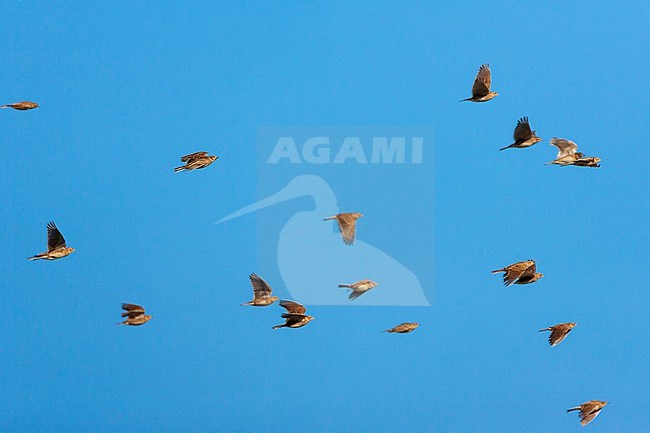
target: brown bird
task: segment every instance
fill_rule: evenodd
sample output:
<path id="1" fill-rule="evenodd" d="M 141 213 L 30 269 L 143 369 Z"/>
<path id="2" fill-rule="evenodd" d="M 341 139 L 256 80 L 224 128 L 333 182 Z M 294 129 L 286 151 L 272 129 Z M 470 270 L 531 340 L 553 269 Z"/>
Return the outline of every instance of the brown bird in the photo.
<path id="1" fill-rule="evenodd" d="M 600 167 L 600 164 L 601 158 L 597 157 L 582 157 L 578 159 L 571 165 L 577 166 L 592 167 L 596 167 L 596 168 Z"/>
<path id="2" fill-rule="evenodd" d="M 490 100 L 499 93 L 490 91 L 491 83 L 491 73 L 489 65 L 487 63 L 480 66 L 472 88 L 472 97 L 461 100 L 460 102 L 466 101 L 479 102 L 485 102 Z"/>
<path id="3" fill-rule="evenodd" d="M 351 289 L 349 296 L 349 300 L 354 300 L 368 291 L 378 285 L 378 283 L 365 279 L 367 280 L 363 280 L 350 284 L 339 284 L 338 287 L 341 288 L 347 288 Z"/>
<path id="4" fill-rule="evenodd" d="M 302 327 L 315 318 L 305 314 L 307 308 L 296 302 L 288 300 L 280 300 L 280 306 L 286 309 L 288 313 L 284 313 L 280 316 L 286 320 L 284 324 L 274 326 L 273 329 L 278 329 L 283 327 L 296 328 Z"/>
<path id="5" fill-rule="evenodd" d="M 418 323 L 412 322 L 406 322 L 389 329 L 381 332 L 396 333 L 409 333 L 416 329 L 419 325 Z"/>
<path id="6" fill-rule="evenodd" d="M 246 303 L 240 305 L 261 306 L 266 306 L 270 305 L 279 299 L 277 296 L 271 296 L 272 292 L 271 286 L 264 280 L 256 274 L 252 273 L 249 277 L 253 288 L 254 294 L 254 299 L 247 303 Z"/>
<path id="7" fill-rule="evenodd" d="M 338 223 L 340 232 L 341 232 L 344 243 L 348 245 L 352 245 L 355 239 L 356 223 L 356 219 L 363 217 L 363 214 L 354 212 L 356 213 L 343 213 L 328 217 L 323 220 L 329 220 L 336 219 Z"/>
<path id="8" fill-rule="evenodd" d="M 576 323 L 571 322 L 569 323 L 563 323 L 539 330 L 539 332 L 548 331 L 552 331 L 548 339 L 550 346 L 555 346 L 564 340 L 573 327 L 575 327 Z"/>
<path id="9" fill-rule="evenodd" d="M 11 104 L 8 104 L 0 106 L 0 108 L 12 108 L 16 110 L 24 111 L 36 108 L 38 107 L 38 104 L 34 102 L 27 101 L 24 101 L 15 103 Z"/>
<path id="10" fill-rule="evenodd" d="M 540 273 L 536 273 L 536 265 L 534 260 L 529 260 L 512 264 L 503 268 L 492 271 L 493 274 L 496 273 L 504 272 L 503 280 L 505 285 L 508 286 L 512 284 L 526 284 L 533 283 L 544 276 Z"/>
<path id="11" fill-rule="evenodd" d="M 153 317 L 150 315 L 146 315 L 144 308 L 140 306 L 135 304 L 123 303 L 121 308 L 126 311 L 120 315 L 127 318 L 122 322 L 116 323 L 117 326 L 122 324 L 132 326 L 138 326 L 143 324 L 149 321 Z"/>
<path id="12" fill-rule="evenodd" d="M 55 260 L 67 256 L 76 250 L 66 246 L 66 241 L 54 222 L 50 221 L 47 225 L 47 231 L 48 235 L 47 244 L 47 251 L 28 258 L 28 260 L 36 260 L 40 259 L 49 260 Z"/>
<path id="13" fill-rule="evenodd" d="M 550 140 L 550 144 L 558 148 L 559 150 L 556 160 L 546 163 L 546 165 L 553 164 L 563 166 L 571 165 L 589 167 L 600 167 L 599 163 L 601 159 L 597 157 L 585 157 L 583 153 L 577 151 L 578 147 L 576 143 L 570 140 L 555 137 Z"/>
<path id="14" fill-rule="evenodd" d="M 581 425 L 584 426 L 593 420 L 600 412 L 604 406 L 606 406 L 609 402 L 596 400 L 592 400 L 578 406 L 568 409 L 567 412 L 576 411 L 580 411 L 579 416 Z"/>
<path id="15" fill-rule="evenodd" d="M 197 152 L 180 157 L 181 161 L 187 163 L 183 166 L 175 167 L 174 172 L 179 172 L 179 171 L 200 169 L 204 168 L 212 164 L 219 156 L 209 156 L 207 152 Z"/>
<path id="16" fill-rule="evenodd" d="M 529 125 L 528 117 L 521 117 L 518 121 L 514 131 L 513 138 L 515 141 L 514 143 L 508 146 L 501 148 L 500 151 L 510 148 L 524 148 L 529 147 L 543 140 L 540 137 L 536 136 L 536 131 L 531 130 L 530 123 Z"/>

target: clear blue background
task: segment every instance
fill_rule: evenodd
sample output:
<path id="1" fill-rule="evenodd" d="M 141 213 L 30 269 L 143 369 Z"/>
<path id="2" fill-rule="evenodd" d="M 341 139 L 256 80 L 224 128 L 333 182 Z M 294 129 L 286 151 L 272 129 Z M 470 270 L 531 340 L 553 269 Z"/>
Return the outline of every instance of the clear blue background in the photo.
<path id="1" fill-rule="evenodd" d="M 588 428 L 592 432 L 643 433 L 648 431 L 649 293 L 645 274 L 650 256 L 648 218 L 648 44 L 648 3 L 546 2 L 542 4 L 475 2 L 442 7 L 423 2 L 285 3 L 70 2 L 3 1 L 0 19 L 3 30 L 0 76 L 2 103 L 36 100 L 43 108 L 26 112 L 1 110 L 0 231 L 1 240 L 0 429 L 4 432 L 346 431 L 523 432 L 582 431 L 576 416 L 565 409 L 593 398 L 612 402 Z M 436 292 L 430 308 L 309 308 L 317 320 L 304 329 L 272 331 L 280 308 L 255 309 L 238 306 L 251 297 L 247 274 L 256 270 L 254 217 L 216 226 L 215 220 L 256 200 L 256 130 L 261 125 L 430 125 L 436 129 L 435 273 L 428 276 Z M 543 166 L 557 154 L 547 143 L 553 135 L 575 140 L 585 153 L 603 158 L 601 169 Z M 505 288 L 489 270 L 532 257 L 546 277 L 533 285 Z M 56 262 L 27 262 L 25 258 L 45 249 L 45 223 L 54 219 L 76 253 Z M 491 62 L 496 99 L 486 104 L 457 103 L 469 95 L 474 75 L 482 62 Z M 496 151 L 510 142 L 516 119 L 525 114 L 544 141 L 527 150 Z M 208 149 L 222 158 L 201 172 L 173 175 L 180 154 Z M 117 327 L 120 301 L 144 304 L 155 318 L 142 328 Z M 538 329 L 567 320 L 579 323 L 565 342 L 551 349 Z M 377 331 L 409 319 L 423 325 L 410 335 L 385 335 Z M 367 223 L 363 239 L 381 238 L 386 228 Z M 405 192 L 414 200 L 433 192 L 422 186 Z M 409 245 L 397 244 L 395 253 L 403 257 Z M 284 297 L 282 283 L 271 281 Z"/>

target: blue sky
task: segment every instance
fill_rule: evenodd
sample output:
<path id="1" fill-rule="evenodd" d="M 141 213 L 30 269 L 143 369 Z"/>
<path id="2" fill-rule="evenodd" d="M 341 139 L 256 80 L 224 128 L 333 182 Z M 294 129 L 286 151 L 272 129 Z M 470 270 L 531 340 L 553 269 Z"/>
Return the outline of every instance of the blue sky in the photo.
<path id="1" fill-rule="evenodd" d="M 612 402 L 586 429 L 597 432 L 644 433 L 648 427 L 649 295 L 643 274 L 650 256 L 646 130 L 649 109 L 643 86 L 649 71 L 647 3 L 599 4 L 585 2 L 432 4 L 427 2 L 321 2 L 251 3 L 39 2 L 3 2 L 1 103 L 35 100 L 42 108 L 25 112 L 1 110 L 0 230 L 2 235 L 0 308 L 5 322 L 0 337 L 0 428 L 3 432 L 346 431 L 519 432 L 582 431 L 576 416 L 564 410 L 593 398 Z M 431 127 L 435 135 L 432 183 L 425 185 L 401 171 L 398 185 L 370 175 L 353 183 L 331 180 L 342 208 L 364 212 L 358 236 L 419 269 L 421 257 L 431 255 L 430 268 L 419 275 L 432 307 L 307 306 L 317 319 L 303 329 L 271 331 L 281 312 L 277 304 L 262 310 L 238 306 L 252 296 L 247 275 L 259 271 L 284 299 L 289 296 L 271 258 L 258 257 L 258 213 L 218 225 L 215 221 L 259 199 L 258 129 L 266 126 Z M 548 143 L 553 135 L 574 140 L 585 153 L 603 158 L 601 169 L 545 166 L 557 153 Z M 532 285 L 505 288 L 490 270 L 532 257 L 546 277 Z M 56 262 L 29 262 L 24 259 L 45 249 L 45 223 L 54 219 L 76 253 Z M 485 104 L 464 103 L 480 63 L 490 62 L 497 98 Z M 513 126 L 525 115 L 544 141 L 529 149 L 497 151 L 511 142 Z M 140 328 L 117 327 L 120 302 L 142 303 L 155 318 Z M 205 149 L 221 158 L 206 170 L 174 175 L 180 155 Z M 579 323 L 566 341 L 551 349 L 538 329 L 568 320 Z M 418 321 L 422 327 L 407 336 L 378 333 L 404 321 Z M 399 211 L 434 198 L 434 214 Z M 407 222 L 426 231 L 420 237 Z"/>

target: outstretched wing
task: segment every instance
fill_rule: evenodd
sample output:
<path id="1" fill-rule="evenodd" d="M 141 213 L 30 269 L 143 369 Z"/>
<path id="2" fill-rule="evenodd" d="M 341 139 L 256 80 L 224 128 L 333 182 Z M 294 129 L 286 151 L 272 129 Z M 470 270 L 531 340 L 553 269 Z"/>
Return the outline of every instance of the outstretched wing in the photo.
<path id="1" fill-rule="evenodd" d="M 491 83 L 491 74 L 489 64 L 486 63 L 480 66 L 479 70 L 475 79 L 472 89 L 472 97 L 480 97 L 488 95 L 490 91 Z"/>
<path id="2" fill-rule="evenodd" d="M 206 152 L 200 151 L 202 152 L 196 152 L 191 154 L 185 155 L 181 157 L 181 161 L 184 162 L 191 161 L 207 156 L 208 152 Z"/>
<path id="3" fill-rule="evenodd" d="M 264 280 L 256 274 L 252 273 L 249 278 L 254 291 L 254 298 L 257 299 L 261 298 L 270 297 L 272 293 L 272 289 L 270 285 Z"/>
<path id="4" fill-rule="evenodd" d="M 66 242 L 63 236 L 56 226 L 54 222 L 50 221 L 47 225 L 48 240 L 47 242 L 48 248 L 48 252 L 59 248 L 66 248 Z"/>
<path id="5" fill-rule="evenodd" d="M 121 308 L 126 311 L 122 313 L 122 317 L 127 317 L 132 318 L 140 316 L 145 314 L 145 311 L 143 307 L 135 304 L 123 303 Z"/>
<path id="6" fill-rule="evenodd" d="M 281 300 L 279 305 L 287 310 L 287 314 L 292 315 L 304 315 L 306 311 L 306 308 L 302 305 L 296 302 L 288 300 Z"/>
<path id="7" fill-rule="evenodd" d="M 355 213 L 345 213 L 337 215 L 337 219 L 339 226 L 340 231 L 342 235 L 344 242 L 349 245 L 353 244 L 355 236 L 356 230 L 356 220 L 357 218 Z"/>
<path id="8" fill-rule="evenodd" d="M 551 346 L 555 346 L 565 339 L 568 334 L 571 330 L 571 328 L 565 324 L 561 324 L 552 327 L 551 333 L 549 336 L 549 343 Z"/>
<path id="9" fill-rule="evenodd" d="M 534 275 L 536 268 L 534 261 L 529 260 L 529 261 L 518 262 L 509 266 L 505 268 L 506 271 L 503 277 L 504 285 L 508 286 L 515 282 L 517 279 L 521 278 L 524 273 L 528 272 L 532 267 L 532 274 Z"/>
<path id="10" fill-rule="evenodd" d="M 573 141 L 561 138 L 554 137 L 550 140 L 550 144 L 558 148 L 559 150 L 558 154 L 556 159 L 560 159 L 569 155 L 575 154 L 578 148 L 577 144 Z"/>
<path id="11" fill-rule="evenodd" d="M 580 413 L 581 425 L 585 426 L 587 424 L 593 420 L 600 412 L 603 406 L 593 403 L 587 403 L 582 406 Z"/>
<path id="12" fill-rule="evenodd" d="M 527 117 L 523 117 L 519 119 L 514 131 L 513 137 L 516 142 L 524 142 L 532 137 L 532 131 Z"/>

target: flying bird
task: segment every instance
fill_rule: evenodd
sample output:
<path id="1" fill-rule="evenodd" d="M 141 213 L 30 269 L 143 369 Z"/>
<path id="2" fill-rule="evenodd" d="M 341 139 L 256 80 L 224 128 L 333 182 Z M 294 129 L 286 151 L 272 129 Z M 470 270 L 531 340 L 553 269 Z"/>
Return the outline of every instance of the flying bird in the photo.
<path id="1" fill-rule="evenodd" d="M 354 212 L 356 213 L 342 213 L 329 217 L 323 219 L 328 220 L 336 219 L 338 223 L 340 232 L 341 232 L 344 243 L 348 245 L 352 245 L 355 239 L 356 223 L 356 219 L 363 217 L 363 214 Z"/>
<path id="2" fill-rule="evenodd" d="M 122 305 L 122 309 L 125 310 L 121 315 L 123 318 L 127 318 L 122 322 L 116 323 L 117 326 L 122 324 L 132 326 L 138 326 L 143 324 L 149 321 L 153 317 L 150 315 L 146 315 L 143 307 L 135 304 L 123 303 Z"/>
<path id="3" fill-rule="evenodd" d="M 270 305 L 279 299 L 277 296 L 272 296 L 272 289 L 270 285 L 264 280 L 256 274 L 252 273 L 249 277 L 253 288 L 254 296 L 253 300 L 247 303 L 242 304 L 240 305 L 261 306 L 266 306 Z"/>
<path id="4" fill-rule="evenodd" d="M 8 104 L 0 106 L 0 108 L 12 108 L 16 110 L 24 111 L 36 108 L 38 107 L 38 104 L 34 102 L 27 101 L 24 101 L 15 103 L 11 104 Z"/>
<path id="5" fill-rule="evenodd" d="M 406 322 L 389 329 L 381 332 L 396 333 L 409 333 L 416 329 L 419 325 L 418 323 L 414 322 Z"/>
<path id="6" fill-rule="evenodd" d="M 285 323 L 273 327 L 273 329 L 278 329 L 283 327 L 296 328 L 302 327 L 315 318 L 305 314 L 307 308 L 296 302 L 288 300 L 280 300 L 280 306 L 286 309 L 288 313 L 284 313 L 280 316 L 285 319 Z"/>
<path id="7" fill-rule="evenodd" d="M 548 339 L 550 346 L 555 346 L 564 340 L 567 336 L 569 332 L 571 332 L 572 328 L 576 326 L 576 323 L 571 322 L 569 323 L 563 323 L 548 327 L 549 328 L 540 329 L 539 332 L 548 331 L 552 331 Z"/>
<path id="8" fill-rule="evenodd" d="M 378 285 L 378 283 L 365 279 L 367 280 L 363 280 L 350 284 L 339 284 L 338 287 L 341 288 L 347 288 L 351 289 L 349 296 L 349 300 L 354 300 L 365 293 Z"/>
<path id="9" fill-rule="evenodd" d="M 493 274 L 497 273 L 504 272 L 503 280 L 506 287 L 512 284 L 527 284 L 532 283 L 543 277 L 543 274 L 536 272 L 536 265 L 534 260 L 529 260 L 512 264 L 503 268 L 492 271 Z"/>
<path id="10" fill-rule="evenodd" d="M 531 130 L 529 122 L 528 117 L 521 117 L 518 121 L 513 134 L 513 138 L 515 142 L 507 146 L 500 149 L 500 151 L 510 148 L 524 148 L 532 146 L 539 142 L 543 139 L 537 136 L 536 135 L 536 131 Z"/>
<path id="11" fill-rule="evenodd" d="M 213 163 L 219 156 L 212 156 L 208 155 L 208 152 L 202 152 L 197 152 L 183 156 L 181 157 L 181 161 L 187 163 L 183 166 L 175 167 L 174 172 L 189 170 L 201 169 L 206 167 Z"/>
<path id="12" fill-rule="evenodd" d="M 485 102 L 490 100 L 499 94 L 490 90 L 491 84 L 491 74 L 489 64 L 486 63 L 480 66 L 472 88 L 472 97 L 461 100 L 460 102 L 466 101 L 479 102 Z"/>
<path id="13" fill-rule="evenodd" d="M 563 166 L 572 165 L 590 167 L 600 167 L 599 163 L 601 159 L 597 157 L 585 157 L 583 153 L 577 151 L 578 147 L 576 143 L 570 140 L 555 137 L 550 140 L 550 144 L 558 148 L 559 150 L 558 154 L 555 160 L 545 164 L 553 164 Z"/>
<path id="14" fill-rule="evenodd" d="M 40 259 L 49 260 L 55 260 L 67 256 L 76 250 L 73 248 L 67 247 L 65 239 L 53 221 L 52 221 L 47 224 L 47 231 L 48 235 L 47 244 L 47 251 L 28 258 L 28 260 L 36 260 Z"/>
<path id="15" fill-rule="evenodd" d="M 606 406 L 609 402 L 596 400 L 592 400 L 578 406 L 568 409 L 567 412 L 576 411 L 580 411 L 579 416 L 581 425 L 584 426 L 593 420 L 600 412 L 604 406 Z"/>
<path id="16" fill-rule="evenodd" d="M 571 165 L 577 166 L 592 167 L 596 167 L 596 168 L 600 167 L 600 164 L 601 158 L 597 157 L 583 157 L 578 159 Z"/>

